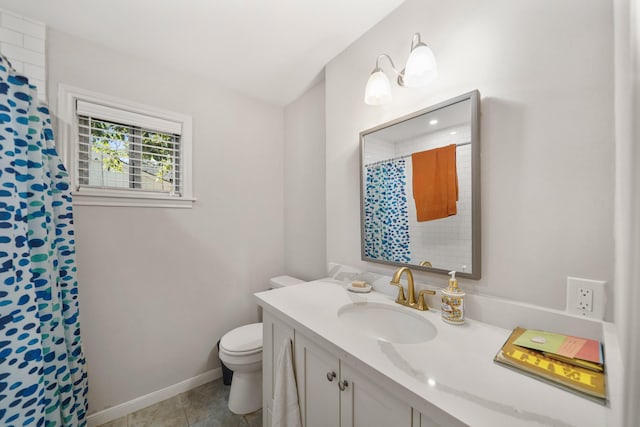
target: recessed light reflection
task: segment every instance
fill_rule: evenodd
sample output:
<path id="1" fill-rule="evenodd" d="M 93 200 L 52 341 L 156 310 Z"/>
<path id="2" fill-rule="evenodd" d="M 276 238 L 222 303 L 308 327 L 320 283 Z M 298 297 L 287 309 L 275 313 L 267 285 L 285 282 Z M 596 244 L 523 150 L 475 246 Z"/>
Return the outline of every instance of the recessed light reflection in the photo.
<path id="1" fill-rule="evenodd" d="M 434 387 L 436 386 L 436 381 L 434 379 L 430 378 L 429 378 L 427 382 L 429 386 Z"/>
<path id="2" fill-rule="evenodd" d="M 434 125 L 438 124 L 438 120 L 437 119 L 433 119 L 429 121 L 429 123 L 430 125 Z"/>
<path id="3" fill-rule="evenodd" d="M 457 134 L 457 131 L 452 131 L 451 130 L 450 135 L 454 135 Z"/>

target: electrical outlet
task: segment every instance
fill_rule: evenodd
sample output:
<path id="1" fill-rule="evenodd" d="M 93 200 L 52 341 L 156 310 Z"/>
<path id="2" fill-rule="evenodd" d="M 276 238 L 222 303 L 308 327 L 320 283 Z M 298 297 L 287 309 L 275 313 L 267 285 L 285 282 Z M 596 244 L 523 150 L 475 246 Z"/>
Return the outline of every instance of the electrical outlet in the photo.
<path id="1" fill-rule="evenodd" d="M 589 288 L 578 288 L 577 309 L 591 312 L 593 307 L 593 290 Z"/>
<path id="2" fill-rule="evenodd" d="M 594 280 L 571 277 L 567 277 L 567 302 L 566 309 L 569 313 L 573 314 L 602 320 L 604 316 L 605 297 L 604 288 L 606 282 Z"/>

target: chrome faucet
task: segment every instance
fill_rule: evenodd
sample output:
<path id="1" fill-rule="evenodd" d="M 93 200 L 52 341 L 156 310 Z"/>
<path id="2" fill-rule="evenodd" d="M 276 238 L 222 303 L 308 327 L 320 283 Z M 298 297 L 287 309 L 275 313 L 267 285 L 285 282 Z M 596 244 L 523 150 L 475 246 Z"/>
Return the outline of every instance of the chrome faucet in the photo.
<path id="1" fill-rule="evenodd" d="M 424 294 L 434 295 L 437 293 L 432 290 L 420 290 L 417 302 L 415 298 L 415 286 L 412 271 L 407 267 L 400 267 L 394 274 L 389 284 L 399 287 L 398 295 L 395 302 L 399 304 L 413 308 L 421 311 L 425 311 L 429 310 L 424 298 Z M 406 272 L 407 273 L 408 295 L 405 299 L 404 289 L 400 281 L 402 274 Z"/>

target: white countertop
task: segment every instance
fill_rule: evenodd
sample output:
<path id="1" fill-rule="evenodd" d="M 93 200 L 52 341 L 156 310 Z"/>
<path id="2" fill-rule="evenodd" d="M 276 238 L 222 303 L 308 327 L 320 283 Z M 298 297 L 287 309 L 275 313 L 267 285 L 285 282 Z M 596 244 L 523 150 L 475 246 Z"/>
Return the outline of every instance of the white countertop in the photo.
<path id="1" fill-rule="evenodd" d="M 437 336 L 429 342 L 414 344 L 396 344 L 368 337 L 344 326 L 338 316 L 338 310 L 345 305 L 357 302 L 375 302 L 399 307 L 391 297 L 374 291 L 368 294 L 359 294 L 347 291 L 345 283 L 328 279 L 255 294 L 261 307 L 281 317 L 288 318 L 295 328 L 311 338 L 340 352 L 340 357 L 358 370 L 371 376 L 415 408 L 438 421 L 444 411 L 461 423 L 473 426 L 606 426 L 609 408 L 494 363 L 493 358 L 510 334 L 511 330 L 467 319 L 465 325 L 451 325 L 441 321 L 439 311 L 420 312 L 409 308 L 404 308 L 429 320 L 437 330 Z"/>

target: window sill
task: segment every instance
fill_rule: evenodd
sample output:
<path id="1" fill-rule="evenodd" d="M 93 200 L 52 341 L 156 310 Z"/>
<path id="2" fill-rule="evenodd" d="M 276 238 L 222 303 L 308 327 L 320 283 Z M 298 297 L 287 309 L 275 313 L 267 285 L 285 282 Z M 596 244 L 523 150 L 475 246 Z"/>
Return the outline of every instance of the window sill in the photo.
<path id="1" fill-rule="evenodd" d="M 73 206 L 94 206 L 117 207 L 140 207 L 163 208 L 172 208 L 191 209 L 196 199 L 184 197 L 176 197 L 153 194 L 130 194 L 125 192 L 111 191 L 73 191 L 72 196 Z"/>

